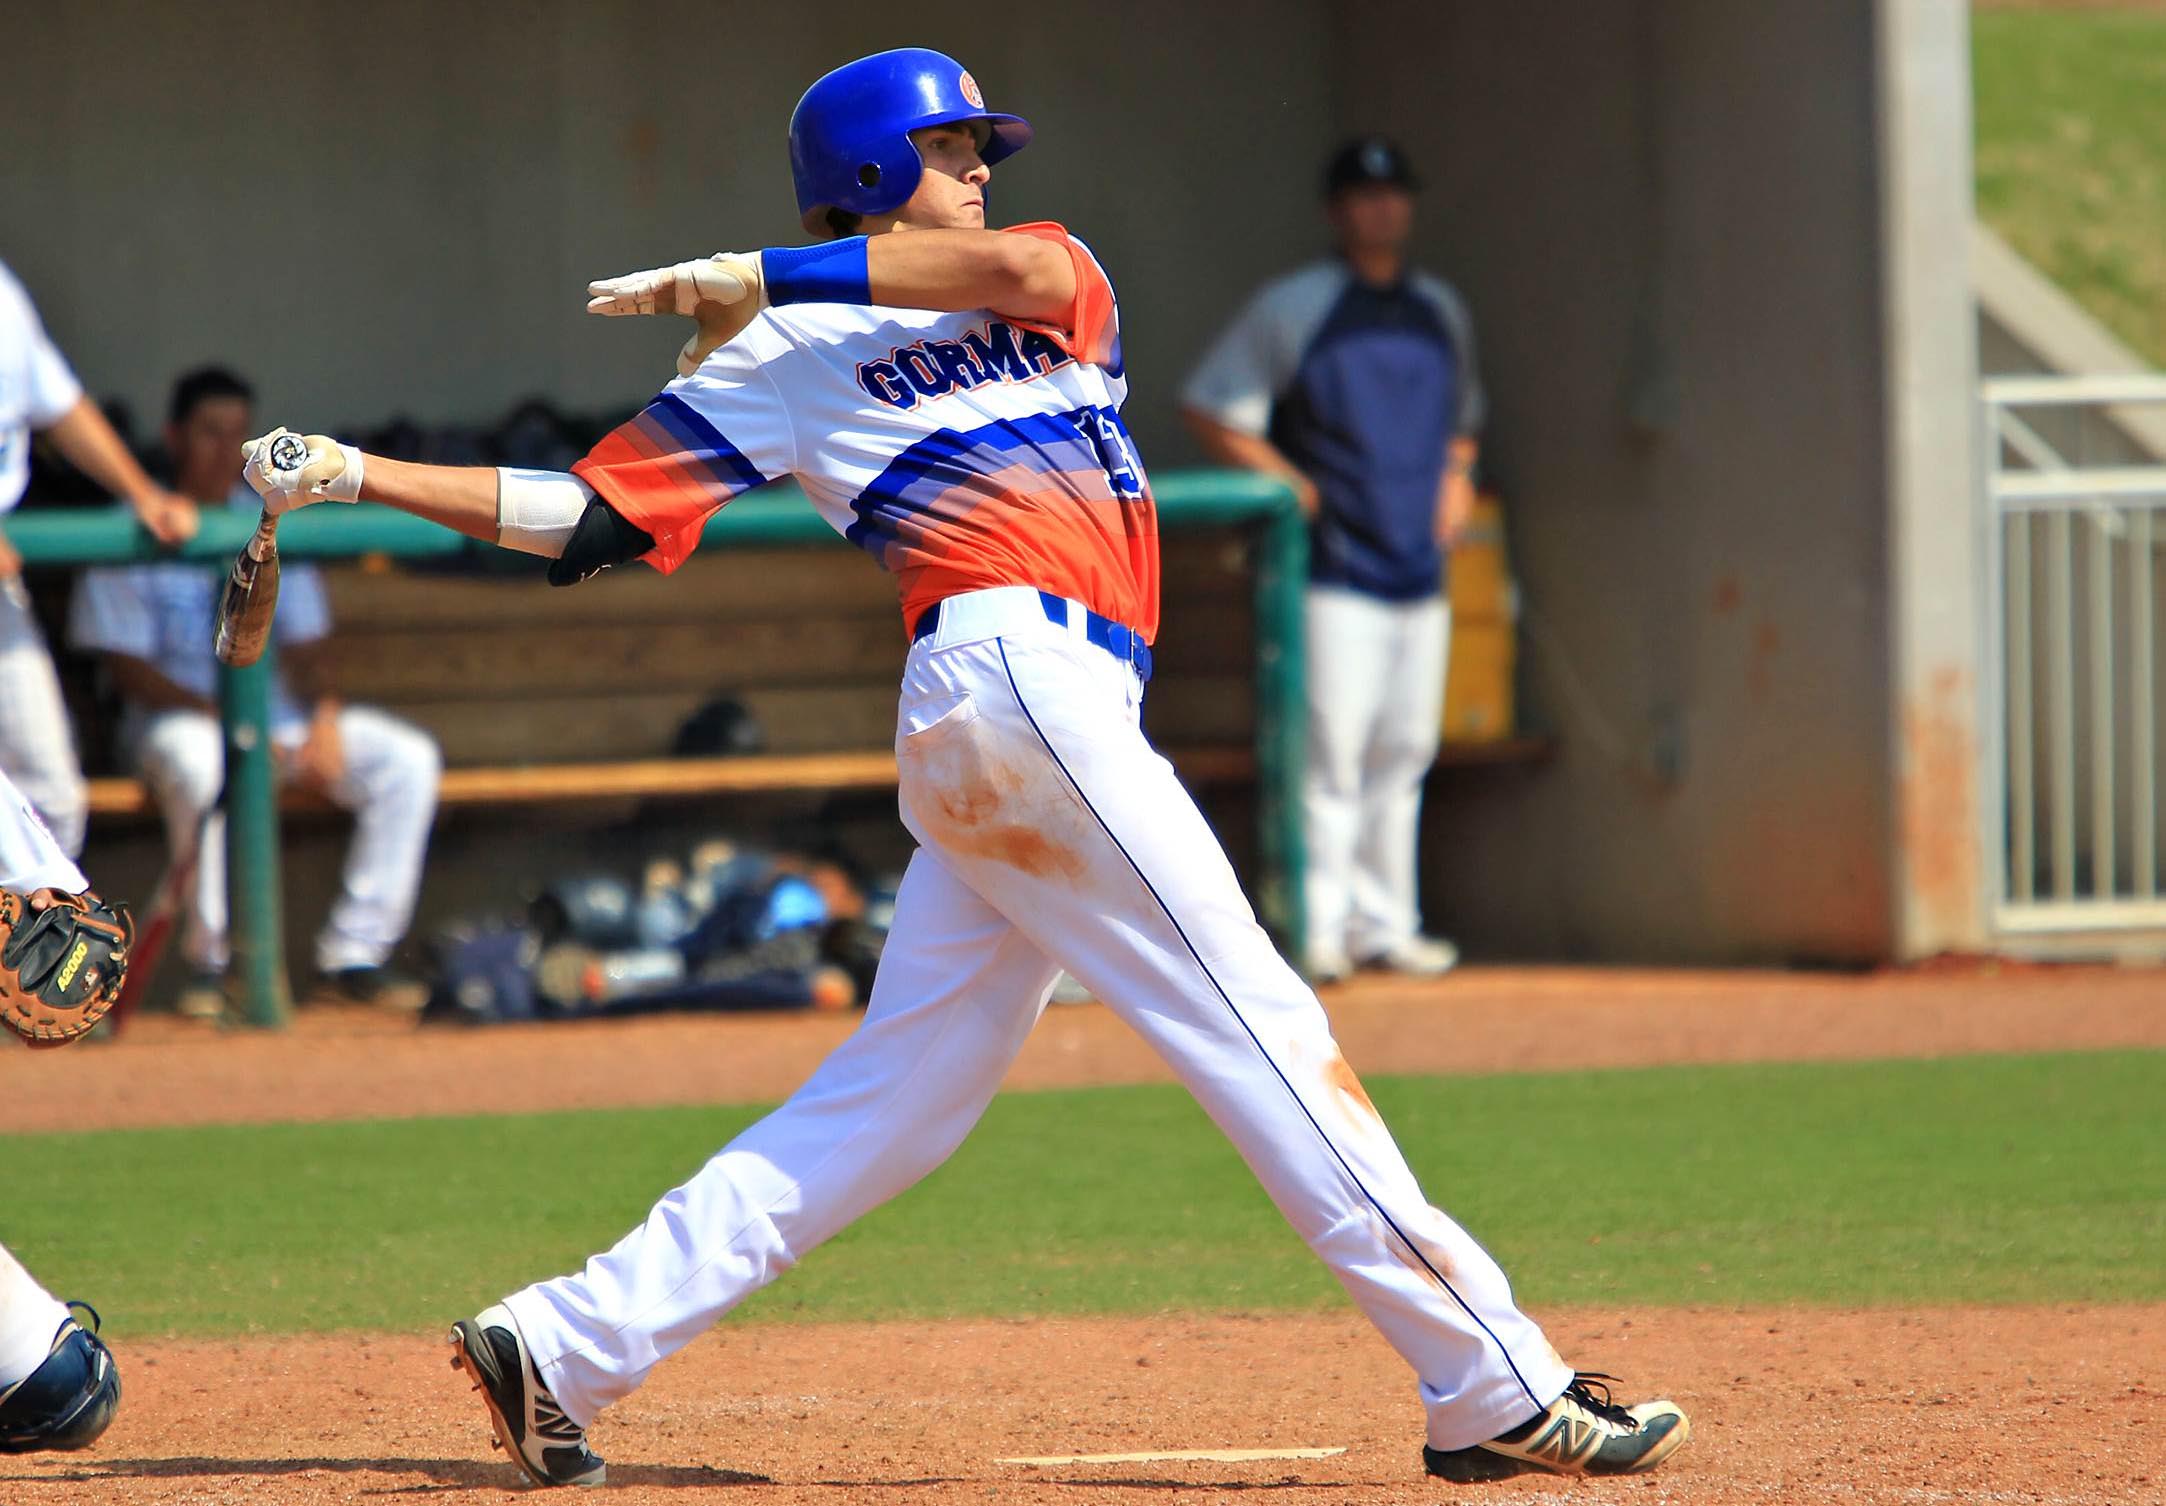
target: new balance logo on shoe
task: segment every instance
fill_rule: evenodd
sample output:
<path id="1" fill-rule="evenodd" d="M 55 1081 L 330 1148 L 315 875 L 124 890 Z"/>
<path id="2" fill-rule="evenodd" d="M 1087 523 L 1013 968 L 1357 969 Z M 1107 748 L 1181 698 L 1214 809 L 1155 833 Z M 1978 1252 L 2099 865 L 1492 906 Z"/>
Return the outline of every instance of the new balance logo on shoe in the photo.
<path id="1" fill-rule="evenodd" d="M 1592 1426 L 1580 1426 L 1568 1417 L 1558 1417 L 1550 1430 L 1526 1450 L 1528 1457 L 1562 1466 L 1568 1466 L 1598 1443 L 1598 1434 Z"/>
<path id="2" fill-rule="evenodd" d="M 1555 1402 L 1527 1422 L 1487 1442 L 1460 1450 L 1423 1449 L 1424 1463 L 1429 1474 L 1458 1483 L 1480 1483 L 1532 1472 L 1597 1475 L 1637 1474 L 1655 1468 L 1683 1445 L 1689 1435 L 1689 1422 L 1677 1404 L 1664 1400 L 1623 1407 L 1611 1399 L 1606 1376 L 1581 1372 Z"/>
<path id="3" fill-rule="evenodd" d="M 532 1389 L 531 1408 L 534 1431 L 557 1442 L 584 1445 L 584 1432 L 569 1420 L 546 1387 L 530 1360 L 528 1372 Z"/>

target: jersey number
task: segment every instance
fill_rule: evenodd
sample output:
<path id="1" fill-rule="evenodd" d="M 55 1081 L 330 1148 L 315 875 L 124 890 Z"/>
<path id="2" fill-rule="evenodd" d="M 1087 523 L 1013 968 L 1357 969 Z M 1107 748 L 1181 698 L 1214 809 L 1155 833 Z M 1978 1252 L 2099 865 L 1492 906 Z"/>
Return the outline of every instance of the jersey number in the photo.
<path id="1" fill-rule="evenodd" d="M 1126 500 L 1139 499 L 1143 494 L 1142 468 L 1131 438 L 1117 415 L 1106 409 L 1092 407 L 1077 411 L 1072 416 L 1082 434 L 1092 445 L 1116 497 Z"/>

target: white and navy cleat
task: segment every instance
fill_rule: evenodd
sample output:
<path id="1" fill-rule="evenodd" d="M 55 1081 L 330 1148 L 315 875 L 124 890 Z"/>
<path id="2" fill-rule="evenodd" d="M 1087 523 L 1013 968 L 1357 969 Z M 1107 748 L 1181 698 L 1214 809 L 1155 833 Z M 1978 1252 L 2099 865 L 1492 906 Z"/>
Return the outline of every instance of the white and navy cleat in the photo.
<path id="1" fill-rule="evenodd" d="M 1654 1469 L 1683 1446 L 1689 1435 L 1689 1419 L 1673 1401 L 1651 1401 L 1627 1407 L 1612 1402 L 1605 1375 L 1581 1372 L 1558 1399 L 1532 1419 L 1487 1442 L 1465 1449 L 1445 1451 L 1424 1446 L 1423 1457 L 1427 1473 L 1455 1483 L 1484 1483 L 1531 1472 L 1599 1476 L 1635 1474 Z"/>
<path id="2" fill-rule="evenodd" d="M 530 1480 L 541 1486 L 604 1484 L 605 1464 L 588 1448 L 584 1430 L 570 1421 L 540 1378 L 509 1311 L 500 1304 L 455 1324 L 451 1334 L 453 1368 L 467 1373 L 485 1402 L 497 1441 Z"/>

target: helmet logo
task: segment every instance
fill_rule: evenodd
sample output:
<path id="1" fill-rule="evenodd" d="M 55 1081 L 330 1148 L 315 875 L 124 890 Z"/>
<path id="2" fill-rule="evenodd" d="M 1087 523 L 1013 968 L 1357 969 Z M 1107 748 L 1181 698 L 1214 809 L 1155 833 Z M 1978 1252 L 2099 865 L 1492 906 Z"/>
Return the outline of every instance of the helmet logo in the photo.
<path id="1" fill-rule="evenodd" d="M 958 90 L 967 103 L 974 108 L 981 109 L 985 107 L 983 96 L 973 76 L 966 70 L 961 73 L 958 82 Z"/>

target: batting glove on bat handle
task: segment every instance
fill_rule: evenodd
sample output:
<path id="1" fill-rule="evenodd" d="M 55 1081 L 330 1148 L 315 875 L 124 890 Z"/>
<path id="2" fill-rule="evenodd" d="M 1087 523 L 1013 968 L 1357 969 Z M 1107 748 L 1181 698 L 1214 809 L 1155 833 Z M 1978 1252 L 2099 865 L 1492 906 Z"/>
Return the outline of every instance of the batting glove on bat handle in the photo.
<path id="1" fill-rule="evenodd" d="M 364 458 L 360 449 L 324 435 L 297 435 L 282 427 L 243 444 L 244 476 L 262 500 L 265 513 L 275 518 L 295 508 L 326 500 L 353 502 L 358 499 L 364 476 Z"/>

